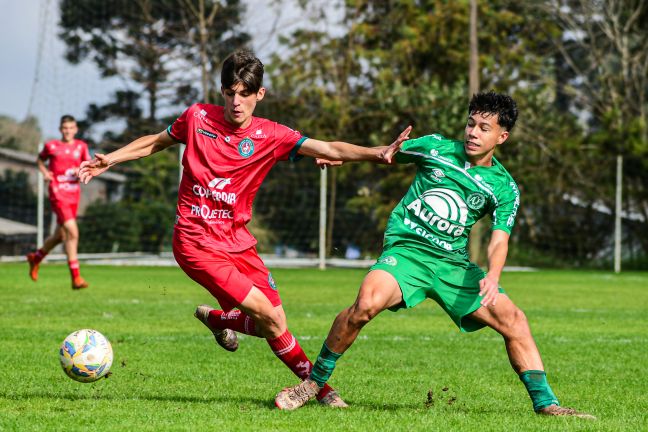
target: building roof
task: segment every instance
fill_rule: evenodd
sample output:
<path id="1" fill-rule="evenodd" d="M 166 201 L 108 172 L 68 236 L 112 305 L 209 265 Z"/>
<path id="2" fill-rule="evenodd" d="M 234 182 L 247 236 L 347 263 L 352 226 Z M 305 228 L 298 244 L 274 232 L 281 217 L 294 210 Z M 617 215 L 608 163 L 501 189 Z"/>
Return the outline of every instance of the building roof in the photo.
<path id="1" fill-rule="evenodd" d="M 8 219 L 0 218 L 0 236 L 11 236 L 16 235 L 37 234 L 37 227 L 33 225 L 26 224 Z"/>

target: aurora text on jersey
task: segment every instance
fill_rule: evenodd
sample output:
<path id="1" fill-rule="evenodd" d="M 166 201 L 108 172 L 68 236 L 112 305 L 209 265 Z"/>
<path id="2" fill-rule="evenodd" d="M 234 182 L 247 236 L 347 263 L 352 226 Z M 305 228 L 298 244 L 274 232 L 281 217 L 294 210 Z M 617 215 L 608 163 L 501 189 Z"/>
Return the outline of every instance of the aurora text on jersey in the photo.
<path id="1" fill-rule="evenodd" d="M 470 230 L 477 221 L 489 213 L 493 219 L 492 230 L 502 230 L 510 234 L 520 201 L 518 188 L 514 180 L 501 164 L 494 157 L 492 167 L 470 166 L 461 141 L 449 140 L 438 134 L 434 134 L 405 142 L 400 153 L 395 157 L 398 163 L 415 163 L 418 169 L 412 185 L 391 214 L 385 235 L 385 249 L 398 245 L 413 245 L 424 248 L 440 256 L 461 260 L 467 259 L 466 248 Z"/>

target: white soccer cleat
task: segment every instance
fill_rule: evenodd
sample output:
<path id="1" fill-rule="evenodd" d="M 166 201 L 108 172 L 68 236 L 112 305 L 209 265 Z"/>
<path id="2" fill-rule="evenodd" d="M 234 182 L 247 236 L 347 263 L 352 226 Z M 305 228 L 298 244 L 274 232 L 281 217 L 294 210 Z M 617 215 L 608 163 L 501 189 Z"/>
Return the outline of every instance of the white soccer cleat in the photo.
<path id="1" fill-rule="evenodd" d="M 590 414 L 582 412 L 577 411 L 574 409 L 557 405 L 554 404 L 544 408 L 540 409 L 536 414 L 551 416 L 568 416 L 581 418 L 591 420 L 596 420 L 596 417 Z"/>
<path id="2" fill-rule="evenodd" d="M 235 331 L 230 329 L 214 330 L 209 326 L 208 319 L 209 313 L 215 309 L 208 305 L 199 305 L 193 315 L 202 322 L 213 334 L 217 343 L 226 350 L 232 352 L 236 351 L 238 348 L 238 339 Z"/>
<path id="3" fill-rule="evenodd" d="M 345 402 L 335 390 L 331 390 L 327 395 L 322 398 L 318 400 L 319 403 L 326 406 L 334 408 L 348 408 L 349 405 Z"/>
<path id="4" fill-rule="evenodd" d="M 294 410 L 299 408 L 306 404 L 310 400 L 316 397 L 320 390 L 319 386 L 309 378 L 308 378 L 295 386 L 283 389 L 275 398 L 275 405 L 282 410 Z"/>

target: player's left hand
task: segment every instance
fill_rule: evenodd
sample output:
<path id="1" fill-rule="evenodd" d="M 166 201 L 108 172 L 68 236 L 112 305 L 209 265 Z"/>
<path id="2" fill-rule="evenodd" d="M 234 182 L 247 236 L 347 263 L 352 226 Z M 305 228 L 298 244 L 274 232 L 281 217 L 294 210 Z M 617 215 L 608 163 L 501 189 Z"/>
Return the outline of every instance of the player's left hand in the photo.
<path id="1" fill-rule="evenodd" d="M 106 171 L 110 166 L 110 161 L 106 155 L 97 153 L 95 154 L 95 158 L 89 161 L 85 161 L 81 163 L 78 173 L 78 176 L 83 184 L 87 184 L 92 178 L 97 176 Z"/>
<path id="2" fill-rule="evenodd" d="M 400 150 L 401 144 L 405 141 L 409 139 L 409 134 L 412 129 L 411 125 L 404 129 L 394 142 L 387 147 L 382 153 L 381 156 L 384 162 L 388 164 L 392 163 L 393 156 Z"/>
<path id="3" fill-rule="evenodd" d="M 480 290 L 479 295 L 483 297 L 480 303 L 481 305 L 486 307 L 490 305 L 495 305 L 497 300 L 497 296 L 499 292 L 499 284 L 497 280 L 487 274 L 486 277 L 479 282 Z"/>
<path id="4" fill-rule="evenodd" d="M 329 160 L 320 158 L 316 158 L 315 161 L 317 165 L 321 169 L 323 169 L 327 167 L 339 166 L 343 165 L 343 161 L 341 161 Z"/>

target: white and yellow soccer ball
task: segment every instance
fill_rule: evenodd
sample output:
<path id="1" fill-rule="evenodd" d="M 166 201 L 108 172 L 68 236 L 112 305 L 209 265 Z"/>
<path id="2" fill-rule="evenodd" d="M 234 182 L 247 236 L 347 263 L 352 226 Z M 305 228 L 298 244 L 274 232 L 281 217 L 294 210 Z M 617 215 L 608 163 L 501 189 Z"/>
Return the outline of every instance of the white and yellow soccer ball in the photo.
<path id="1" fill-rule="evenodd" d="M 74 332 L 67 336 L 60 347 L 60 359 L 61 365 L 65 373 L 71 378 L 80 382 L 93 382 L 103 377 L 109 372 L 113 359 L 113 351 L 110 343 L 100 332 L 90 329 L 82 329 Z"/>

